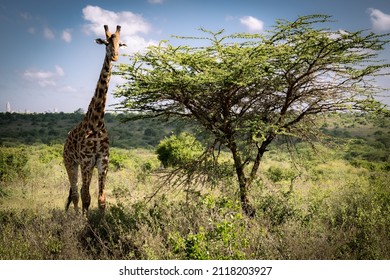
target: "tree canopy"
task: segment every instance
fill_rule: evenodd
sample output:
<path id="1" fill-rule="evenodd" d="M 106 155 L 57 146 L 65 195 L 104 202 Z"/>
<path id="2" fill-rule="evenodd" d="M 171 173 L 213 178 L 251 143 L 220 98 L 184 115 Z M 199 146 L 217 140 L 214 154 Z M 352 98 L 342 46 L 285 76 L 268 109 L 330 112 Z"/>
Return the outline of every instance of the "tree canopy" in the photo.
<path id="1" fill-rule="evenodd" d="M 241 202 L 244 212 L 249 215 L 255 214 L 248 199 L 248 190 L 258 171 L 261 160 L 269 145 L 277 136 L 287 136 L 310 140 L 317 131 L 313 122 L 318 115 L 328 112 L 352 110 L 372 111 L 384 108 L 374 97 L 380 90 L 375 81 L 375 76 L 384 75 L 389 65 L 378 59 L 378 55 L 388 42 L 388 34 L 381 35 L 364 31 L 353 32 L 323 28 L 322 25 L 330 23 L 331 17 L 324 15 L 301 16 L 296 21 L 278 20 L 272 30 L 259 34 L 249 34 L 243 33 L 228 35 L 223 31 L 214 32 L 202 29 L 204 37 L 177 37 L 186 41 L 197 42 L 199 46 L 184 45 L 175 46 L 164 40 L 159 45 L 149 47 L 147 51 L 129 56 L 130 64 L 120 64 L 116 73 L 128 81 L 117 88 L 115 96 L 123 98 L 119 108 L 131 111 L 148 113 L 148 116 L 174 116 L 191 120 L 212 135 L 211 147 L 224 146 L 231 152 L 237 177 Z"/>

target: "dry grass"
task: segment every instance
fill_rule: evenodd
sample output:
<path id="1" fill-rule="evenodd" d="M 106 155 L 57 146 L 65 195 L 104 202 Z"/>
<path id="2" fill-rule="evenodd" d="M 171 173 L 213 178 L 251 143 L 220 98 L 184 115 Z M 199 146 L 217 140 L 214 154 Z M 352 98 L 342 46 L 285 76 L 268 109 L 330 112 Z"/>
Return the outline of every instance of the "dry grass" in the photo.
<path id="1" fill-rule="evenodd" d="M 102 217 L 97 209 L 96 174 L 91 185 L 92 204 L 88 217 L 64 212 L 63 207 L 68 191 L 67 178 L 58 153 L 59 147 L 28 147 L 28 161 L 24 169 L 25 175 L 1 182 L 0 211 L 0 259 L 390 259 L 390 203 L 389 174 L 353 166 L 330 153 L 325 161 L 314 158 L 305 161 L 305 165 L 300 167 L 300 176 L 295 178 L 294 163 L 286 160 L 284 152 L 271 153 L 262 166 L 262 173 L 251 191 L 252 199 L 258 215 L 252 219 L 243 216 L 237 197 L 234 180 L 225 180 L 220 188 L 211 189 L 205 186 L 193 186 L 186 191 L 165 186 L 150 202 L 147 198 L 155 189 L 157 182 L 153 172 L 160 167 L 154 153 L 146 150 L 112 150 L 113 163 L 107 181 L 108 208 Z"/>

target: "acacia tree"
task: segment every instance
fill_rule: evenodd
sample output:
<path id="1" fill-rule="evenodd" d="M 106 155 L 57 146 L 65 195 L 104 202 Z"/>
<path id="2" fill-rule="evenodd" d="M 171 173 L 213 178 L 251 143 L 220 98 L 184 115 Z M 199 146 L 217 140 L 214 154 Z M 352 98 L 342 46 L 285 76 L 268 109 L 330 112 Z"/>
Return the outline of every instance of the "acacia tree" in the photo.
<path id="1" fill-rule="evenodd" d="M 256 176 L 264 153 L 277 136 L 286 135 L 310 140 L 316 129 L 313 122 L 318 115 L 328 112 L 352 110 L 375 110 L 382 107 L 374 98 L 379 89 L 375 86 L 375 76 L 383 75 L 388 65 L 377 59 L 379 52 L 388 43 L 387 36 L 361 31 L 356 32 L 334 31 L 320 26 L 330 22 L 330 17 L 323 15 L 300 16 L 296 21 L 278 20 L 272 30 L 261 34 L 242 34 L 224 35 L 224 31 L 214 32 L 203 30 L 205 37 L 177 37 L 186 40 L 194 40 L 198 46 L 183 45 L 173 46 L 167 41 L 163 41 L 157 46 L 152 46 L 144 53 L 139 53 L 129 56 L 131 63 L 119 65 L 117 73 L 128 81 L 117 88 L 115 96 L 123 98 L 120 107 L 124 110 L 148 113 L 148 116 L 172 116 L 188 119 L 210 133 L 213 137 L 212 146 L 224 146 L 231 152 L 239 188 L 239 193 L 243 211 L 250 216 L 255 214 L 248 197 L 248 190 Z"/>

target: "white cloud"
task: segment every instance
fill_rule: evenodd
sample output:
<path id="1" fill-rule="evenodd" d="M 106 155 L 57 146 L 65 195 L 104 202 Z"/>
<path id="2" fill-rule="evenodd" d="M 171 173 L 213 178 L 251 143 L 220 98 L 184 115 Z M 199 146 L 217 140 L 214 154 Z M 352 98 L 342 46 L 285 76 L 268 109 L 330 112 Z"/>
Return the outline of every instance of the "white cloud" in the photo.
<path id="1" fill-rule="evenodd" d="M 56 86 L 56 82 L 52 80 L 38 80 L 37 83 L 42 87 Z"/>
<path id="2" fill-rule="evenodd" d="M 124 43 L 125 41 L 127 45 L 126 50 L 128 50 L 130 52 L 134 52 L 146 49 L 148 46 L 153 45 L 157 45 L 158 43 L 157 41 L 149 40 L 147 40 L 143 38 L 140 36 L 134 35 L 136 36 L 129 36 L 124 39 Z"/>
<path id="3" fill-rule="evenodd" d="M 150 26 L 141 15 L 138 15 L 131 12 L 130 11 L 116 12 L 105 10 L 97 6 L 86 6 L 83 10 L 84 19 L 91 22 L 85 26 L 86 32 L 91 32 L 97 35 L 103 35 L 104 33 L 103 25 L 107 24 L 109 27 L 114 28 L 117 24 L 122 26 L 121 34 L 126 36 L 133 35 L 140 32 L 143 33 L 148 33 L 151 28 Z"/>
<path id="4" fill-rule="evenodd" d="M 62 33 L 62 37 L 61 35 L 62 40 L 63 40 L 68 43 L 70 43 L 72 41 L 72 37 L 71 30 L 69 29 L 65 29 Z"/>
<path id="5" fill-rule="evenodd" d="M 386 14 L 379 10 L 377 9 L 372 8 L 368 9 L 368 11 L 370 14 L 371 21 L 372 23 L 372 27 L 374 31 L 382 32 L 386 31 L 390 31 L 390 15 L 388 14 Z"/>
<path id="6" fill-rule="evenodd" d="M 55 71 L 30 70 L 27 70 L 23 73 L 23 77 L 27 80 L 31 82 L 35 83 L 41 86 L 41 87 L 56 86 L 56 80 L 61 77 L 65 75 L 63 68 L 57 65 L 55 67 Z"/>
<path id="7" fill-rule="evenodd" d="M 64 86 L 60 88 L 59 89 L 60 92 L 69 92 L 67 93 L 77 92 L 77 90 L 71 86 L 67 85 L 69 86 Z"/>
<path id="8" fill-rule="evenodd" d="M 45 38 L 49 40 L 51 40 L 55 38 L 54 32 L 49 28 L 48 27 L 44 27 L 43 33 Z"/>
<path id="9" fill-rule="evenodd" d="M 88 22 L 83 29 L 88 34 L 93 34 L 99 36 L 104 36 L 104 25 L 108 25 L 111 31 L 114 32 L 117 24 L 121 26 L 121 41 L 127 44 L 129 49 L 132 51 L 140 50 L 151 44 L 156 44 L 156 42 L 152 40 L 147 40 L 144 38 L 140 37 L 139 33 L 148 34 L 151 30 L 151 25 L 140 15 L 127 11 L 115 12 L 103 9 L 97 6 L 86 6 L 83 10 L 84 19 Z"/>
<path id="10" fill-rule="evenodd" d="M 254 17 L 250 16 L 240 17 L 240 22 L 250 30 L 248 31 L 255 32 L 259 32 L 263 30 L 264 26 L 264 22 Z"/>
<path id="11" fill-rule="evenodd" d="M 65 73 L 63 69 L 62 67 L 61 69 L 61 67 L 57 65 L 55 66 L 56 70 L 56 75 L 61 77 L 65 75 Z"/>
<path id="12" fill-rule="evenodd" d="M 37 71 L 31 70 L 26 70 L 23 75 L 24 75 L 24 77 L 29 79 L 30 80 L 34 80 L 36 79 L 41 80 L 48 79 L 52 77 L 53 77 L 54 73 L 52 72 Z"/>

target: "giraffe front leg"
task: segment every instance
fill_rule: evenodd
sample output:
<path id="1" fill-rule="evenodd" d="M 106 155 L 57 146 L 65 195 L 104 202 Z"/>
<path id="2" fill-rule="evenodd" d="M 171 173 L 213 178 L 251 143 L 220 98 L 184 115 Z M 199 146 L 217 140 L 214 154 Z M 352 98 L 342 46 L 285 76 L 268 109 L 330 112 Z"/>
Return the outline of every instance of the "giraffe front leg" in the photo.
<path id="1" fill-rule="evenodd" d="M 107 155 L 105 155 L 101 158 L 98 161 L 97 168 L 98 166 L 99 179 L 98 177 L 99 184 L 98 203 L 99 209 L 104 212 L 106 205 L 105 186 L 106 179 L 108 168 L 108 152 Z"/>
<path id="2" fill-rule="evenodd" d="M 83 214 L 86 214 L 90 205 L 91 199 L 89 189 L 92 177 L 93 169 L 93 165 L 89 164 L 86 164 L 81 167 L 82 177 L 82 183 L 81 194 L 82 206 Z"/>

